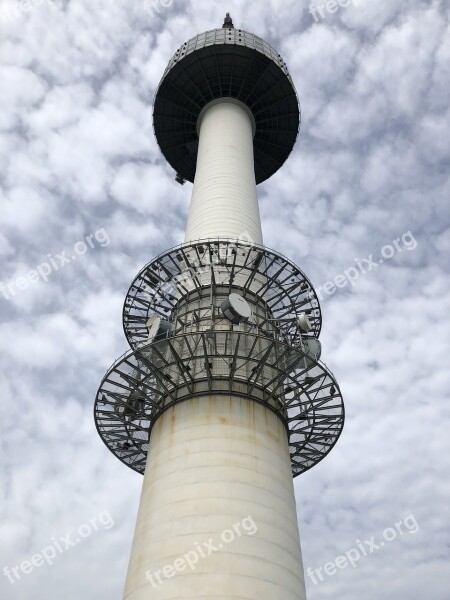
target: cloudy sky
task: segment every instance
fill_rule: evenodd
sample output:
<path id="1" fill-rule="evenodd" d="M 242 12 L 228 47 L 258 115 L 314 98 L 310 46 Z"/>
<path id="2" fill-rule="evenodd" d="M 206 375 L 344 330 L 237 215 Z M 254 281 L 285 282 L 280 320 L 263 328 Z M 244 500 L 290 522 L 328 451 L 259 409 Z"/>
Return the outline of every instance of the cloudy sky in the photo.
<path id="1" fill-rule="evenodd" d="M 96 433 L 91 412 L 97 388 L 108 366 L 127 349 L 121 321 L 122 300 L 136 272 L 156 254 L 182 241 L 192 185 L 179 186 L 158 151 L 151 127 L 151 100 L 166 64 L 179 45 L 197 33 L 221 25 L 225 10 L 230 10 L 236 25 L 264 37 L 279 50 L 291 71 L 302 105 L 302 129 L 294 151 L 279 173 L 258 187 L 265 243 L 298 263 L 322 294 L 324 359 L 339 381 L 348 411 L 345 430 L 334 451 L 320 464 L 294 481 L 305 568 L 317 569 L 361 543 L 368 553 L 355 564 L 319 578 L 306 577 L 309 600 L 449 599 L 450 595 L 449 550 L 449 313 L 450 193 L 449 174 L 450 8 L 444 0 L 351 0 L 347 6 L 311 14 L 305 0 L 242 1 L 176 0 L 154 11 L 142 0 L 34 0 L 33 6 L 11 0 L 0 0 L 1 56 L 0 169 L 1 207 L 0 346 L 1 352 L 0 597 L 5 600 L 109 600 L 121 597 L 143 478 L 112 457 Z M 3 572 L 58 542 L 61 548 L 54 559 L 11 581 Z M 382 533 L 406 518 L 409 526 L 388 542 Z M 60 538 L 76 537 L 79 532 L 86 537 L 66 550 Z M 356 259 L 368 272 L 350 283 Z M 363 542 L 372 538 L 385 543 L 376 550 Z"/>

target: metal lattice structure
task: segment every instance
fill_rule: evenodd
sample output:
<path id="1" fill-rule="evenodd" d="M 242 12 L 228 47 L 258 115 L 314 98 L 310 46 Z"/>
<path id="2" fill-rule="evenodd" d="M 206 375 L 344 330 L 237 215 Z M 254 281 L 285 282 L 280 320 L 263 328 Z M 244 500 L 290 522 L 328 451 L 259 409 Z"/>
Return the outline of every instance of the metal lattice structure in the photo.
<path id="1" fill-rule="evenodd" d="M 332 374 L 319 359 L 322 316 L 318 299 L 311 282 L 297 266 L 281 254 L 245 239 L 214 238 L 188 242 L 164 252 L 149 262 L 136 276 L 127 294 L 123 309 L 124 332 L 131 349 L 113 364 L 102 381 L 95 400 L 94 415 L 98 433 L 111 452 L 125 464 L 139 473 L 144 473 L 152 428 L 162 414 L 175 405 L 194 399 L 239 397 L 262 404 L 279 417 L 286 429 L 293 476 L 299 475 L 321 461 L 334 446 L 343 428 L 344 408 L 341 392 Z M 257 195 L 253 184 L 263 182 L 279 169 L 292 151 L 300 125 L 300 108 L 294 84 L 284 61 L 272 46 L 257 36 L 234 27 L 231 17 L 227 14 L 223 27 L 197 35 L 181 46 L 169 62 L 155 96 L 153 111 L 154 132 L 161 151 L 175 171 L 177 182 L 194 181 L 199 143 L 199 122 L 204 111 L 226 99 L 226 103 L 241 106 L 248 118 L 248 139 L 241 138 L 241 147 L 250 148 L 253 130 L 253 160 L 248 149 L 247 172 L 241 175 Z M 246 214 L 250 225 L 259 219 L 256 200 L 251 206 L 249 193 L 243 201 L 239 185 L 227 192 L 235 201 L 234 207 L 245 201 L 249 204 L 236 221 Z M 222 308 L 232 296 L 241 298 L 251 317 L 233 322 Z M 215 160 L 219 168 L 209 177 L 220 181 L 215 192 L 222 203 L 219 211 L 226 226 L 228 204 L 223 189 L 227 183 L 220 180 L 221 160 Z M 224 120 L 232 145 L 246 127 L 230 128 L 228 120 Z M 237 160 L 225 175 L 234 177 L 240 166 Z M 225 225 L 225 235 L 232 235 Z"/>
<path id="2" fill-rule="evenodd" d="M 205 293 L 216 293 L 219 287 L 222 293 L 231 293 L 234 288 L 245 296 L 255 297 L 264 301 L 266 309 L 259 322 L 259 327 L 263 329 L 270 319 L 278 319 L 280 331 L 286 340 L 294 344 L 298 343 L 300 334 L 294 318 L 306 312 L 313 326 L 310 335 L 318 337 L 321 329 L 321 314 L 320 305 L 311 282 L 299 268 L 279 253 L 261 246 L 234 240 L 208 240 L 200 242 L 181 245 L 161 254 L 145 266 L 132 283 L 125 300 L 123 312 L 124 331 L 130 346 L 135 349 L 148 338 L 146 322 L 153 312 L 165 319 L 174 312 L 180 299 L 189 294 L 192 299 Z M 180 325 L 176 334 L 187 329 Z"/>
<path id="3" fill-rule="evenodd" d="M 211 395 L 240 396 L 265 405 L 282 419 L 287 429 L 293 476 L 298 475 L 314 466 L 332 449 L 340 434 L 344 419 L 344 410 L 340 390 L 333 376 L 322 363 L 311 361 L 301 350 L 262 335 L 231 331 L 210 331 L 202 333 L 175 336 L 144 346 L 135 352 L 129 351 L 110 368 L 98 391 L 95 408 L 95 418 L 99 435 L 116 457 L 140 474 L 144 472 L 152 425 L 164 411 L 190 398 Z"/>
<path id="4" fill-rule="evenodd" d="M 181 245 L 161 254 L 145 266 L 133 281 L 125 300 L 123 312 L 124 331 L 132 349 L 111 367 L 100 386 L 95 405 L 95 419 L 100 436 L 111 451 L 123 462 L 138 472 L 144 472 L 150 434 L 153 424 L 165 410 L 190 398 L 210 395 L 239 396 L 264 404 L 282 419 L 287 429 L 293 476 L 298 475 L 316 464 L 332 449 L 343 427 L 344 417 L 343 401 L 336 381 L 324 365 L 308 355 L 303 342 L 308 339 L 317 339 L 321 328 L 321 312 L 319 302 L 310 281 L 297 266 L 280 254 L 264 247 L 237 240 L 215 239 Z M 253 306 L 253 319 L 247 323 L 233 326 L 219 311 L 220 304 L 231 292 L 239 292 Z M 170 324 L 162 339 L 148 343 L 148 320 L 156 315 Z M 297 323 L 299 314 L 307 314 L 312 326 L 311 331 L 303 335 Z"/>

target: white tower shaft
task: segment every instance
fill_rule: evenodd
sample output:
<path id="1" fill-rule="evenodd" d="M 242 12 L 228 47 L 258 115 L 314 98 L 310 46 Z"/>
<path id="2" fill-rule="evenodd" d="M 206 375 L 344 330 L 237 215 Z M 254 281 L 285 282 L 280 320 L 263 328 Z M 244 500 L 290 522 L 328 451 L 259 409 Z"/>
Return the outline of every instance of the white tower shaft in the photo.
<path id="1" fill-rule="evenodd" d="M 152 429 L 146 470 L 124 595 L 125 600 L 186 600 L 215 598 L 225 600 L 302 600 L 306 597 L 287 435 L 283 422 L 267 407 L 252 400 L 229 395 L 210 395 L 190 399 L 175 405 L 160 416 Z M 219 237 L 248 240 L 260 244 L 262 239 L 253 161 L 252 120 L 244 106 L 231 100 L 213 102 L 201 115 L 197 167 L 185 241 Z"/>
<path id="2" fill-rule="evenodd" d="M 220 237 L 247 240 L 257 244 L 262 244 L 261 226 L 255 180 L 253 150 L 253 119 L 249 110 L 241 103 L 231 98 L 212 102 L 206 106 L 199 119 L 199 143 L 197 165 L 186 232 L 185 241 Z"/>

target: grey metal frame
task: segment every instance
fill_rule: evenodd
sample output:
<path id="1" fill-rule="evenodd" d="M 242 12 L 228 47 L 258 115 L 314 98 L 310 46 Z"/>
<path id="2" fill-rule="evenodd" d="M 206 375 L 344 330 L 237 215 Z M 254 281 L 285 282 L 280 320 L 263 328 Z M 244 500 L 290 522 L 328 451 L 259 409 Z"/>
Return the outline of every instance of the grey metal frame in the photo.
<path id="1" fill-rule="evenodd" d="M 295 320 L 304 311 L 314 326 L 309 335 L 318 337 L 321 329 L 321 313 L 320 304 L 311 282 L 299 268 L 281 254 L 267 248 L 241 241 L 225 239 L 215 239 L 180 245 L 161 254 L 150 262 L 138 273 L 127 294 L 123 309 L 123 320 L 124 332 L 131 347 L 135 349 L 147 339 L 146 321 L 153 312 L 169 320 L 181 298 L 190 295 L 208 293 L 215 295 L 218 287 L 228 289 L 228 293 L 238 290 L 244 296 L 258 297 L 265 302 L 267 309 L 266 319 L 260 320 L 259 327 L 263 329 L 270 319 L 275 319 L 282 339 L 294 345 L 300 343 L 300 332 Z"/>
<path id="2" fill-rule="evenodd" d="M 285 424 L 288 436 L 293 477 L 298 475 L 314 466 L 328 454 L 337 441 L 344 425 L 344 406 L 339 387 L 330 371 L 321 363 L 306 363 L 302 350 L 258 334 L 229 331 L 208 331 L 171 337 L 154 343 L 141 346 L 137 352 L 129 351 L 113 364 L 103 379 L 97 394 L 94 410 L 95 422 L 99 435 L 112 453 L 128 466 L 140 473 L 144 473 L 151 429 L 158 418 L 164 411 L 180 402 L 209 395 L 240 396 L 262 404 L 279 416 Z"/>

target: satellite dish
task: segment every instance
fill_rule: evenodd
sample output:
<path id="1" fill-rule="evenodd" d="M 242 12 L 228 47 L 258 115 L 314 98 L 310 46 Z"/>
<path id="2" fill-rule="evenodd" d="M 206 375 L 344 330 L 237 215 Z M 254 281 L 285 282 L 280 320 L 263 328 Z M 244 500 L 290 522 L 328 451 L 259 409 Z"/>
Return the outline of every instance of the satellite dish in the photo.
<path id="1" fill-rule="evenodd" d="M 297 323 L 300 328 L 303 332 L 308 333 L 313 327 L 306 313 L 300 313 L 300 314 L 297 318 Z"/>
<path id="2" fill-rule="evenodd" d="M 251 308 L 247 301 L 239 294 L 235 293 L 231 293 L 228 298 L 228 299 L 222 302 L 221 307 L 222 312 L 225 317 L 234 324 L 238 324 L 249 319 L 251 315 Z"/>
<path id="3" fill-rule="evenodd" d="M 161 320 L 160 317 L 156 317 L 153 321 L 148 329 L 148 340 L 149 342 L 153 341 L 156 336 L 157 335 Z"/>
<path id="4" fill-rule="evenodd" d="M 148 329 L 148 342 L 157 341 L 161 339 L 166 338 L 171 328 L 170 324 L 167 320 L 161 319 L 158 315 L 154 315 L 148 319 L 146 324 Z"/>
<path id="5" fill-rule="evenodd" d="M 146 326 L 149 330 L 150 329 L 154 322 L 160 320 L 160 318 L 157 314 L 154 314 L 146 320 Z"/>
<path id="6" fill-rule="evenodd" d="M 319 340 L 314 337 L 303 339 L 303 346 L 305 353 L 306 357 L 305 357 L 307 365 L 311 365 L 316 363 L 320 359 L 321 353 L 321 344 Z"/>

